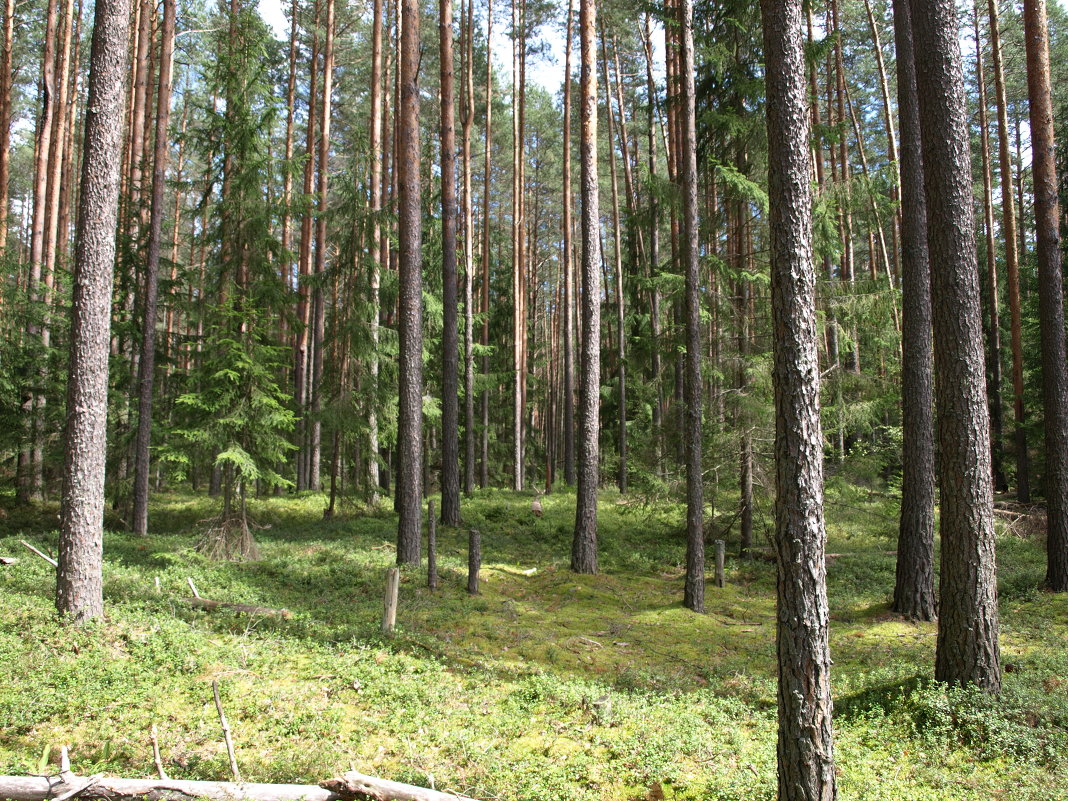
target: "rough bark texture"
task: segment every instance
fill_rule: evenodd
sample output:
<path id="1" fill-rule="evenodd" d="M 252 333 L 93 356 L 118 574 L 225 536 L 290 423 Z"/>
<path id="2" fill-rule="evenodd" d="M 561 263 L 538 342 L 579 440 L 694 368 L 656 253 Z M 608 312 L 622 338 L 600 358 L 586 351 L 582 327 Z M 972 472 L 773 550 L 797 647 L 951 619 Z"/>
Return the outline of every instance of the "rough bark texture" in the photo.
<path id="1" fill-rule="evenodd" d="M 1044 485 L 1047 507 L 1047 585 L 1056 592 L 1068 592 L 1068 370 L 1066 356 L 1059 218 L 1058 183 L 1050 77 L 1048 24 L 1045 0 L 1024 0 L 1024 13 L 1031 133 L 1039 282 L 1039 301 L 1045 422 L 1046 470 Z"/>
<path id="2" fill-rule="evenodd" d="M 895 588 L 893 602 L 894 611 L 914 620 L 933 620 L 936 613 L 933 573 L 935 459 L 933 437 L 933 393 L 930 284 L 930 269 L 928 260 L 926 207 L 909 0 L 893 0 L 898 77 L 898 103 L 901 136 L 900 161 L 902 209 L 901 232 L 902 322 L 902 421 L 903 427 L 902 490 Z"/>
<path id="3" fill-rule="evenodd" d="M 422 399 L 423 389 L 421 240 L 419 110 L 417 79 L 419 63 L 419 3 L 415 0 L 402 0 L 403 31 L 400 47 L 400 101 L 398 111 L 398 173 L 399 205 L 398 209 L 400 290 L 399 297 L 399 356 L 398 479 L 398 526 L 397 563 L 419 563 L 421 545 L 423 440 Z"/>
<path id="4" fill-rule="evenodd" d="M 802 0 L 762 0 L 767 86 L 772 305 L 774 353 L 776 488 L 777 622 L 778 682 L 778 789 L 780 801 L 825 801 L 836 797 L 831 714 L 829 620 L 826 591 L 825 534 L 823 511 L 823 446 L 819 407 L 819 376 L 812 239 L 811 161 L 802 28 Z"/>
<path id="5" fill-rule="evenodd" d="M 9 197 L 8 186 L 10 174 L 10 150 L 12 111 L 11 92 L 12 85 L 14 20 L 15 16 L 15 0 L 5 0 L 4 11 L 4 47 L 0 63 L 0 250 L 6 249 L 9 211 Z"/>
<path id="6" fill-rule="evenodd" d="M 695 612 L 704 613 L 705 560 L 704 555 L 702 450 L 701 430 L 702 416 L 700 275 L 696 137 L 693 28 L 693 0 L 682 0 L 679 6 L 681 77 L 679 82 L 681 91 L 682 143 L 679 164 L 681 189 L 683 242 L 681 248 L 685 280 L 686 310 L 685 417 L 684 436 L 686 448 L 687 498 L 687 548 L 684 605 Z"/>
<path id="7" fill-rule="evenodd" d="M 172 67 L 176 17 L 176 0 L 164 0 L 163 24 L 161 38 L 161 60 L 157 93 L 154 157 L 149 237 L 144 292 L 142 341 L 138 381 L 139 398 L 138 425 L 135 448 L 136 460 L 135 472 L 133 527 L 135 534 L 147 535 L 150 455 L 154 380 L 155 344 L 161 239 L 165 206 L 166 174 L 169 150 L 168 139 L 172 77 Z"/>
<path id="8" fill-rule="evenodd" d="M 973 683 L 984 689 L 997 692 L 1000 683 L 988 411 L 986 400 L 983 343 L 973 211 L 968 122 L 955 2 L 951 0 L 910 0 L 922 141 L 930 262 L 939 266 L 932 271 L 933 336 L 935 355 L 936 420 L 939 450 L 938 482 L 940 498 L 940 619 L 936 656 L 935 679 L 955 684 Z"/>
<path id="9" fill-rule="evenodd" d="M 456 160 L 452 11 L 452 0 L 440 0 L 439 28 L 441 101 L 440 105 L 442 240 L 443 321 L 442 344 L 442 456 L 441 483 L 441 520 L 444 525 L 458 526 L 460 521 L 459 446 L 458 419 L 458 357 L 457 236 Z"/>
<path id="10" fill-rule="evenodd" d="M 78 623 L 103 614 L 102 580 L 104 484 L 105 469 L 108 365 L 112 292 L 126 78 L 128 71 L 129 0 L 97 0 L 92 40 L 81 185 L 75 246 L 70 359 L 67 398 L 66 449 L 60 523 L 59 559 L 56 603 L 59 614 Z"/>
<path id="11" fill-rule="evenodd" d="M 596 11 L 595 0 L 580 0 L 581 77 L 580 81 L 581 161 L 581 193 L 582 282 L 579 399 L 577 435 L 577 480 L 576 517 L 570 569 L 582 573 L 597 573 L 597 495 L 599 483 L 599 420 L 601 297 L 601 266 L 597 156 Z"/>
<path id="12" fill-rule="evenodd" d="M 462 146 L 464 245 L 464 308 L 465 312 L 464 341 L 465 454 L 464 465 L 464 493 L 470 497 L 474 488 L 475 449 L 474 360 L 473 350 L 474 340 L 474 214 L 472 192 L 472 177 L 471 144 L 475 110 L 473 71 L 473 0 L 468 0 L 466 18 L 462 20 L 463 30 L 464 95 L 465 99 L 462 126 Z"/>

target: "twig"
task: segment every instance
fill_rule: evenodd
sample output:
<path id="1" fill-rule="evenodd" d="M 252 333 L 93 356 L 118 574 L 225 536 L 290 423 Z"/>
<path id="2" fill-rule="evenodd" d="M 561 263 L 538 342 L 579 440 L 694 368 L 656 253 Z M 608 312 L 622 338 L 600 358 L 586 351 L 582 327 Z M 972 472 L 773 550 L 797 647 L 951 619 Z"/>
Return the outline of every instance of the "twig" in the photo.
<path id="1" fill-rule="evenodd" d="M 169 779 L 163 766 L 161 755 L 158 743 L 157 732 L 157 727 L 154 722 L 151 727 L 150 735 L 154 761 L 158 775 L 161 780 L 165 780 Z"/>
<path id="2" fill-rule="evenodd" d="M 52 565 L 58 568 L 58 562 L 54 559 L 36 548 L 24 540 L 19 540 L 20 544 Z"/>
<path id="3" fill-rule="evenodd" d="M 187 577 L 187 582 L 195 598 L 200 599 L 201 597 L 191 577 Z"/>
<path id="4" fill-rule="evenodd" d="M 235 781 L 240 783 L 241 779 L 237 764 L 236 757 L 230 731 L 230 727 L 222 707 L 218 687 L 218 681 L 214 679 L 212 683 L 214 699 L 219 717 L 229 760 L 231 772 Z"/>

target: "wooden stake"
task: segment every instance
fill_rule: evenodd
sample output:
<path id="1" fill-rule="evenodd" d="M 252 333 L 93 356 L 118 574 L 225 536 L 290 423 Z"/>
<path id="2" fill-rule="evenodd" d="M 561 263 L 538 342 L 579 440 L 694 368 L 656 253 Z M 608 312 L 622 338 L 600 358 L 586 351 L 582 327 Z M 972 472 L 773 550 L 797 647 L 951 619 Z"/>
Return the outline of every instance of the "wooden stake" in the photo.
<path id="1" fill-rule="evenodd" d="M 187 577 L 187 582 L 195 598 L 199 599 L 201 597 L 191 577 Z"/>
<path id="2" fill-rule="evenodd" d="M 469 550 L 468 593 L 474 595 L 480 594 L 479 585 L 479 574 L 481 562 L 481 536 L 479 531 L 475 530 L 469 531 Z"/>
<path id="3" fill-rule="evenodd" d="M 399 568 L 394 567 L 388 569 L 386 575 L 386 583 L 383 614 L 381 630 L 383 635 L 392 635 L 395 629 L 398 600 L 400 573 Z"/>
<path id="4" fill-rule="evenodd" d="M 221 704 L 217 680 L 213 680 L 212 684 L 214 700 L 219 717 L 229 760 L 232 775 L 235 782 L 241 781 L 229 725 Z"/>
<path id="5" fill-rule="evenodd" d="M 438 586 L 438 579 L 436 557 L 436 528 L 435 507 L 433 499 L 428 501 L 428 589 L 435 590 Z"/>
<path id="6" fill-rule="evenodd" d="M 725 566 L 725 541 L 718 538 L 715 542 L 715 580 L 716 586 L 722 588 L 725 584 L 724 568 Z"/>

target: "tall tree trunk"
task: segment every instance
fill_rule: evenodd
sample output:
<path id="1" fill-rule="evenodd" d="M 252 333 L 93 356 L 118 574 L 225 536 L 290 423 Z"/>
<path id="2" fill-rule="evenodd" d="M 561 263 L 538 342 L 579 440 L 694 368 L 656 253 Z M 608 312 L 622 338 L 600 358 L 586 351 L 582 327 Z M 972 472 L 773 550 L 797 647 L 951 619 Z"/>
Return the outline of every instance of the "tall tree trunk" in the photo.
<path id="1" fill-rule="evenodd" d="M 609 146 L 608 158 L 610 170 L 612 198 L 613 255 L 616 303 L 616 343 L 618 390 L 617 442 L 619 463 L 616 482 L 620 492 L 625 494 L 627 486 L 627 453 L 625 319 L 625 310 L 620 207 L 614 136 L 614 118 L 611 99 L 612 87 L 608 66 L 607 44 L 602 23 L 601 47 L 602 63 L 606 92 L 607 110 L 607 139 Z M 623 161 L 628 158 L 626 148 L 622 146 Z M 620 115 L 622 118 L 622 108 L 620 104 Z"/>
<path id="2" fill-rule="evenodd" d="M 575 291 L 572 234 L 571 142 L 571 62 L 573 35 L 574 0 L 568 0 L 565 51 L 565 65 L 563 95 L 563 159 L 562 193 L 563 197 L 562 230 L 563 310 L 563 441 L 564 481 L 570 487 L 575 481 L 574 419 L 575 415 L 575 378 L 574 363 L 575 329 L 574 321 Z"/>
<path id="3" fill-rule="evenodd" d="M 418 563 L 420 559 L 422 508 L 423 423 L 422 418 L 423 377 L 422 280 L 421 247 L 422 243 L 418 76 L 420 37 L 420 7 L 417 0 L 401 0 L 400 7 L 403 27 L 399 51 L 400 63 L 400 102 L 397 109 L 399 221 L 399 293 L 399 384 L 398 457 L 400 461 L 397 486 L 399 515 L 397 549 L 397 563 Z"/>
<path id="4" fill-rule="evenodd" d="M 103 614 L 102 577 L 104 488 L 109 347 L 112 289 L 120 174 L 129 20 L 129 0 L 97 0 L 93 32 L 74 267 L 70 364 L 67 395 L 66 452 L 60 522 L 60 538 L 56 598 L 57 612 L 77 623 Z"/>
<path id="5" fill-rule="evenodd" d="M 322 286 L 326 270 L 327 238 L 327 214 L 329 206 L 329 153 L 331 132 L 335 26 L 335 0 L 326 0 L 325 39 L 323 63 L 322 102 L 320 114 L 320 134 L 318 146 L 318 205 L 316 221 L 315 273 L 318 279 L 313 292 L 313 331 L 311 380 L 309 389 L 311 422 L 309 444 L 309 471 L 308 488 L 317 492 L 321 485 L 322 427 L 322 398 L 323 352 L 325 336 L 325 297 Z"/>
<path id="6" fill-rule="evenodd" d="M 597 146 L 596 0 L 580 0 L 580 51 L 581 55 L 580 108 L 581 134 L 580 145 L 582 209 L 581 214 L 582 262 L 582 326 L 580 346 L 580 395 L 578 417 L 576 518 L 571 557 L 571 570 L 581 573 L 597 573 L 597 496 L 599 484 L 599 444 L 601 251 L 600 246 Z"/>
<path id="7" fill-rule="evenodd" d="M 489 358 L 487 350 L 489 343 L 489 296 L 491 231 L 490 227 L 491 187 L 493 75 L 492 54 L 493 1 L 487 1 L 486 67 L 485 88 L 484 171 L 481 268 L 482 272 L 480 307 L 482 318 L 481 341 L 483 352 L 481 368 L 484 382 L 481 394 L 481 434 L 480 487 L 484 489 L 488 485 L 489 467 Z"/>
<path id="8" fill-rule="evenodd" d="M 465 494 L 470 497 L 474 490 L 475 447 L 474 364 L 474 211 L 472 193 L 472 173 L 471 150 L 475 105 L 474 89 L 473 46 L 474 16 L 472 0 L 468 0 L 466 15 L 462 22 L 464 33 L 462 39 L 463 54 L 464 108 L 462 124 L 462 153 L 463 195 L 462 212 L 464 223 L 464 382 L 465 418 L 464 431 L 465 449 L 463 486 Z"/>
<path id="9" fill-rule="evenodd" d="M 138 386 L 139 395 L 138 414 L 138 428 L 136 432 L 133 531 L 142 536 L 147 535 L 151 431 L 152 427 L 156 324 L 159 272 L 163 219 L 166 213 L 165 206 L 166 175 L 169 151 L 169 125 L 174 41 L 176 20 L 176 0 L 164 0 L 160 64 L 155 121 L 155 135 L 150 223 L 143 306 L 143 324 Z"/>
<path id="10" fill-rule="evenodd" d="M 384 191 L 383 182 L 385 126 L 384 104 L 388 95 L 383 84 L 383 29 L 384 23 L 383 0 L 373 0 L 372 37 L 370 148 L 371 167 L 370 184 L 370 209 L 373 216 L 370 256 L 369 299 L 371 309 L 369 323 L 371 342 L 368 371 L 371 384 L 370 399 L 367 408 L 368 430 L 368 468 L 367 477 L 371 502 L 377 501 L 380 482 L 379 462 L 378 409 L 379 360 L 378 351 L 380 332 L 380 288 L 383 263 L 388 261 L 388 246 L 382 235 L 381 213 L 383 206 Z"/>
<path id="11" fill-rule="evenodd" d="M 6 251 L 8 231 L 9 209 L 10 151 L 12 114 L 13 64 L 13 47 L 15 12 L 15 0 L 5 0 L 4 11 L 4 38 L 3 52 L 0 58 L 0 112 L 0 251 Z"/>
<path id="12" fill-rule="evenodd" d="M 440 85 L 440 127 L 441 171 L 443 319 L 442 348 L 442 438 L 441 498 L 441 521 L 444 525 L 460 526 L 459 443 L 458 420 L 458 369 L 459 346 L 458 339 L 456 148 L 454 101 L 453 28 L 452 0 L 439 0 Z"/>
<path id="13" fill-rule="evenodd" d="M 815 299 L 815 273 L 812 257 L 812 219 L 810 134 L 804 58 L 802 0 L 762 0 L 767 86 L 772 313 L 774 340 L 773 371 L 776 421 L 776 531 L 778 627 L 778 790 L 781 801 L 829 801 L 836 796 L 830 689 L 829 618 L 826 592 L 825 535 L 823 512 L 823 447 L 819 406 L 819 375 Z"/>
<path id="14" fill-rule="evenodd" d="M 1039 286 L 1039 306 L 1042 354 L 1046 457 L 1045 491 L 1047 507 L 1047 585 L 1055 592 L 1068 592 L 1068 386 L 1063 299 L 1064 286 L 1061 262 L 1060 216 L 1051 88 L 1048 22 L 1045 0 L 1024 0 L 1024 19 L 1030 117 Z"/>
<path id="15" fill-rule="evenodd" d="M 513 444 L 514 490 L 522 491 L 525 481 L 525 437 L 526 357 L 527 347 L 525 233 L 525 136 L 524 123 L 526 38 L 523 0 L 512 0 L 513 76 L 512 99 L 513 128 L 512 244 L 513 344 L 514 393 L 513 398 Z"/>
<path id="16" fill-rule="evenodd" d="M 700 300 L 701 288 L 698 215 L 697 141 L 695 107 L 695 62 L 693 38 L 693 0 L 681 0 L 679 7 L 679 30 L 681 34 L 679 90 L 679 110 L 681 114 L 682 146 L 678 162 L 680 173 L 682 217 L 682 266 L 685 278 L 686 336 L 684 440 L 686 449 L 687 497 L 687 548 L 684 605 L 695 612 L 704 613 L 704 555 L 702 429 L 703 396 L 701 374 L 701 315 Z"/>
<path id="17" fill-rule="evenodd" d="M 893 0 L 898 77 L 898 103 L 901 137 L 901 195 L 903 202 L 901 232 L 902 343 L 902 491 L 893 610 L 912 620 L 933 620 L 936 613 L 933 573 L 935 474 L 933 411 L 930 275 L 928 256 L 926 202 L 923 185 L 923 162 L 909 0 Z"/>
<path id="18" fill-rule="evenodd" d="M 1002 211 L 1002 238 L 1004 242 L 1010 312 L 1010 329 L 1012 360 L 1012 376 L 1014 391 L 1014 405 L 1017 499 L 1022 503 L 1030 503 L 1030 472 L 1026 428 L 1026 413 L 1024 402 L 1022 320 L 1019 271 L 1020 257 L 1017 239 L 1017 225 L 1013 192 L 1012 169 L 1006 95 L 997 0 L 988 0 L 989 24 L 997 110 Z"/>
<path id="19" fill-rule="evenodd" d="M 43 300 L 42 283 L 45 258 L 45 237 L 47 217 L 48 160 L 53 129 L 53 117 L 56 112 L 55 57 L 58 21 L 57 0 L 49 0 L 46 17 L 41 79 L 42 91 L 34 163 L 33 190 L 33 208 L 30 235 L 29 268 L 26 285 L 30 301 L 35 302 Z M 40 463 L 37 459 L 39 434 L 37 430 L 36 415 L 38 393 L 30 385 L 23 392 L 22 403 L 25 437 L 18 458 L 17 497 L 20 502 L 41 499 L 43 490 Z M 41 335 L 41 328 L 32 322 L 28 327 L 27 333 L 35 338 Z"/>
<path id="20" fill-rule="evenodd" d="M 985 392 L 981 316 L 974 234 L 969 134 L 955 0 L 910 0 L 922 140 L 930 261 L 939 268 L 932 271 L 932 294 L 936 411 L 939 452 L 938 479 L 940 499 L 940 604 L 935 679 L 953 684 L 973 683 L 990 692 L 1000 690 L 1000 677 L 988 415 Z"/>

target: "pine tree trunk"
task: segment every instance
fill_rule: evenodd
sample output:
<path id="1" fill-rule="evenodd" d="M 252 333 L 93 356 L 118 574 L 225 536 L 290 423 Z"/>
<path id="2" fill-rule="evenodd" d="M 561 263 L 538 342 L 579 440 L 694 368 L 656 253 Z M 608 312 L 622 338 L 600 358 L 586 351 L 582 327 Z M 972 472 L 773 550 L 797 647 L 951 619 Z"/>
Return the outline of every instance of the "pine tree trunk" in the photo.
<path id="1" fill-rule="evenodd" d="M 486 105 L 485 118 L 483 207 L 482 222 L 482 249 L 481 256 L 482 278 L 480 297 L 480 308 L 482 316 L 481 344 L 485 350 L 489 344 L 489 293 L 491 232 L 490 221 L 492 174 L 491 170 L 492 156 L 493 61 L 492 54 L 493 0 L 487 0 L 487 12 L 485 100 Z M 481 394 L 481 431 L 480 488 L 486 488 L 489 478 L 489 356 L 484 349 L 481 366 L 484 384 Z"/>
<path id="2" fill-rule="evenodd" d="M 318 149 L 318 211 L 316 221 L 315 273 L 318 279 L 313 292 L 312 326 L 313 330 L 311 379 L 309 388 L 310 410 L 309 465 L 308 489 L 318 491 L 321 485 L 322 435 L 322 402 L 323 352 L 325 337 L 325 310 L 326 300 L 322 286 L 322 279 L 326 272 L 327 234 L 327 215 L 329 207 L 329 159 L 332 113 L 332 93 L 334 64 L 335 0 L 326 0 L 325 39 L 323 59 L 323 76 Z"/>
<path id="3" fill-rule="evenodd" d="M 68 377 L 64 480 L 60 519 L 60 538 L 56 603 L 59 614 L 76 623 L 103 615 L 102 576 L 104 485 L 110 322 L 122 141 L 129 19 L 129 0 L 97 0 L 92 40 L 83 161 L 75 248 L 70 363 Z"/>
<path id="4" fill-rule="evenodd" d="M 561 263 L 563 274 L 563 416 L 563 461 L 565 482 L 569 487 L 575 483 L 575 372 L 574 365 L 575 329 L 574 321 L 575 291 L 572 233 L 571 138 L 572 103 L 571 98 L 571 62 L 573 35 L 574 0 L 569 0 L 566 27 L 564 84 L 563 89 L 563 124 L 562 227 L 563 249 Z"/>
<path id="5" fill-rule="evenodd" d="M 6 252 L 8 233 L 9 207 L 10 151 L 12 117 L 13 61 L 13 47 L 15 12 L 15 0 L 5 0 L 4 13 L 4 43 L 2 56 L 0 56 L 0 251 Z"/>
<path id="6" fill-rule="evenodd" d="M 815 273 L 812 257 L 812 202 L 809 176 L 811 168 L 801 0 L 762 0 L 767 89 L 774 385 L 776 424 L 775 447 L 776 460 L 775 543 L 778 571 L 778 792 L 780 801 L 831 801 L 836 795 L 831 714 L 829 628 L 826 583 L 822 461 L 823 449 L 819 407 L 819 373 L 815 305 Z"/>
<path id="7" fill-rule="evenodd" d="M 597 497 L 599 485 L 599 445 L 601 252 L 600 245 L 597 146 L 596 0 L 580 0 L 580 51 L 581 55 L 580 106 L 581 135 L 580 148 L 582 209 L 581 214 L 582 262 L 582 283 L 579 397 L 577 436 L 577 477 L 576 518 L 572 548 L 571 570 L 581 573 L 596 573 L 598 568 L 597 551 Z"/>
<path id="8" fill-rule="evenodd" d="M 1022 503 L 1030 503 L 1030 475 L 1024 399 L 1022 320 L 1019 271 L 1020 255 L 1017 240 L 1017 225 L 1013 187 L 1005 81 L 1003 65 L 997 0 L 988 0 L 988 7 L 998 126 L 1002 214 L 1002 238 L 1004 242 L 1010 312 L 1010 328 L 1014 401 L 1017 500 Z"/>
<path id="9" fill-rule="evenodd" d="M 898 77 L 898 101 L 901 137 L 900 161 L 902 209 L 901 240 L 902 335 L 902 491 L 893 610 L 912 620 L 933 620 L 936 614 L 933 572 L 935 477 L 932 368 L 930 269 L 928 259 L 926 202 L 923 185 L 923 164 L 909 0 L 893 0 Z"/>
<path id="10" fill-rule="evenodd" d="M 143 328 L 138 383 L 138 428 L 136 433 L 133 531 L 142 536 L 147 535 L 151 431 L 152 427 L 156 327 L 159 271 L 166 184 L 166 175 L 169 150 L 169 125 L 173 55 L 176 19 L 176 0 L 164 0 L 159 79 L 155 120 L 155 136 L 150 223 L 143 306 Z"/>
<path id="11" fill-rule="evenodd" d="M 1032 148 L 1038 270 L 1046 457 L 1045 491 L 1047 510 L 1047 585 L 1055 592 L 1068 592 L 1068 381 L 1063 300 L 1064 285 L 1061 260 L 1060 216 L 1051 88 L 1048 22 L 1045 0 L 1024 0 L 1024 19 Z"/>
<path id="12" fill-rule="evenodd" d="M 939 627 L 936 651 L 935 679 L 953 684 L 973 683 L 987 691 L 999 691 L 1001 680 L 999 659 L 988 411 L 986 402 L 982 329 L 974 230 L 969 133 L 955 0 L 910 0 L 922 141 L 930 262 L 939 268 L 932 270 L 932 296 L 941 542 Z"/>
<path id="13" fill-rule="evenodd" d="M 679 94 L 679 109 L 682 119 L 682 145 L 678 162 L 680 177 L 683 237 L 681 243 L 683 272 L 685 277 L 686 336 L 684 437 L 685 442 L 687 483 L 687 549 L 684 606 L 701 614 L 705 609 L 702 436 L 703 401 L 701 360 L 702 356 L 700 295 L 701 289 L 698 210 L 697 141 L 695 106 L 695 62 L 693 38 L 693 0 L 681 0 L 679 7 L 679 30 L 681 34 Z"/>
<path id="14" fill-rule="evenodd" d="M 369 300 L 370 304 L 369 325 L 371 341 L 368 370 L 371 384 L 370 401 L 367 408 L 368 430 L 368 466 L 367 479 L 372 503 L 377 502 L 380 477 L 377 402 L 379 378 L 380 297 L 381 273 L 384 262 L 388 262 L 388 245 L 383 237 L 380 216 L 384 199 L 383 170 L 386 155 L 384 147 L 386 121 L 384 107 L 387 95 L 383 82 L 383 0 L 373 0 L 372 25 L 372 54 L 370 103 L 371 111 L 369 149 L 371 161 L 370 191 L 370 209 L 374 219 L 372 223 L 372 238 L 370 252 Z"/>
<path id="15" fill-rule="evenodd" d="M 422 409 L 423 383 L 422 277 L 421 250 L 422 241 L 418 79 L 420 31 L 420 8 L 417 0 L 401 0 L 402 33 L 399 51 L 400 65 L 400 100 L 397 110 L 398 158 L 397 162 L 399 201 L 398 209 L 400 290 L 399 301 L 399 385 L 398 450 L 399 465 L 397 493 L 399 517 L 397 547 L 397 560 L 400 564 L 420 562 L 423 479 L 423 432 Z"/>
<path id="16" fill-rule="evenodd" d="M 443 291 L 442 374 L 442 442 L 441 495 L 441 523 L 450 526 L 460 526 L 459 442 L 458 419 L 458 379 L 459 366 L 457 275 L 456 139 L 455 134 L 452 0 L 440 0 L 439 5 L 441 194 L 442 220 L 442 273 Z"/>
<path id="17" fill-rule="evenodd" d="M 465 449 L 463 486 L 465 495 L 470 496 L 474 490 L 475 447 L 474 364 L 474 211 L 472 193 L 472 172 L 471 149 L 475 107 L 473 59 L 473 37 L 474 23 L 473 0 L 468 0 L 466 14 L 463 20 L 462 55 L 464 77 L 464 111 L 462 123 L 462 157 L 463 195 L 462 212 L 464 223 L 464 394 L 465 406 L 464 441 Z"/>

